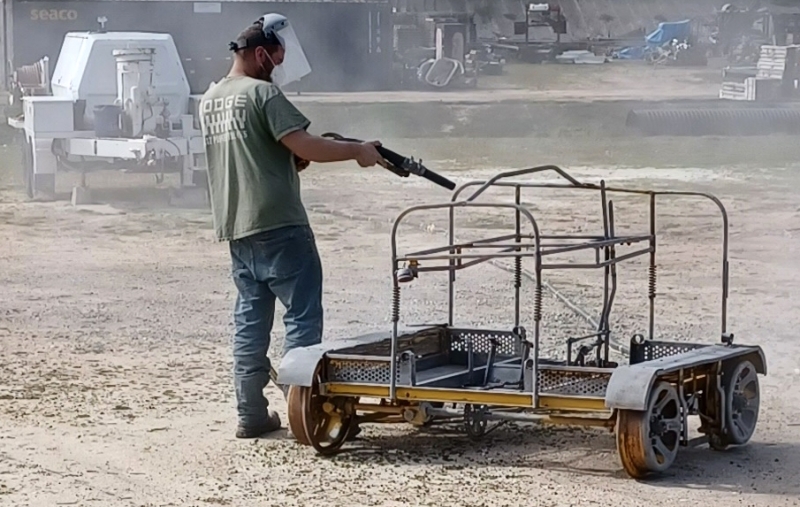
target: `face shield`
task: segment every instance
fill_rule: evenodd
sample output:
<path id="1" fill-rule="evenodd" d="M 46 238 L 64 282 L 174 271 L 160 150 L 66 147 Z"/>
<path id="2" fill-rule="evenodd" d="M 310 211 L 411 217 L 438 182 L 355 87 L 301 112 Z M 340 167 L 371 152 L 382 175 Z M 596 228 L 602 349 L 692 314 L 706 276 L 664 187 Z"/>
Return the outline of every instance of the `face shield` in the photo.
<path id="1" fill-rule="evenodd" d="M 288 19 L 280 14 L 271 13 L 263 15 L 259 20 L 263 27 L 264 36 L 269 40 L 277 40 L 284 50 L 284 59 L 280 64 L 275 66 L 271 74 L 271 81 L 280 87 L 299 80 L 310 73 L 311 69 L 298 38 L 293 28 L 289 23 Z"/>
<path id="2" fill-rule="evenodd" d="M 292 27 L 285 16 L 274 13 L 269 13 L 261 17 L 252 27 L 260 26 L 261 30 L 253 34 L 251 29 L 249 36 L 241 36 L 237 41 L 229 43 L 229 49 L 235 52 L 242 49 L 269 46 L 282 46 L 284 54 L 283 61 L 276 66 L 274 60 L 269 80 L 280 87 L 298 80 L 310 73 L 311 69 L 298 39 Z"/>

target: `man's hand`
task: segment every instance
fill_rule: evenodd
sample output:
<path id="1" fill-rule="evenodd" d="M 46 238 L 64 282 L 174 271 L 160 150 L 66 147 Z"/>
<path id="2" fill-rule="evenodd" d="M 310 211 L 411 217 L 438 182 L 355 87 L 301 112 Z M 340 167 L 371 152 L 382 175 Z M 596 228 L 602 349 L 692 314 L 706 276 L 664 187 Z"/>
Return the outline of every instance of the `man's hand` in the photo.
<path id="1" fill-rule="evenodd" d="M 310 161 L 302 159 L 296 155 L 294 155 L 294 160 L 296 169 L 298 173 L 309 167 L 310 163 Z"/>
<path id="2" fill-rule="evenodd" d="M 377 164 L 384 165 L 383 158 L 375 148 L 382 145 L 379 141 L 372 141 L 370 142 L 365 142 L 360 144 L 360 149 L 356 159 L 357 163 L 362 167 L 370 167 Z"/>

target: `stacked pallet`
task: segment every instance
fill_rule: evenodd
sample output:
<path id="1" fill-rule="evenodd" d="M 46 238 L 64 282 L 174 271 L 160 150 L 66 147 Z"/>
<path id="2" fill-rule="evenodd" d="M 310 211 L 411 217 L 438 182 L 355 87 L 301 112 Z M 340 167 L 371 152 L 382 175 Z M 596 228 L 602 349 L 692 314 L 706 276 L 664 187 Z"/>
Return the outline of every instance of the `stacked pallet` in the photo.
<path id="1" fill-rule="evenodd" d="M 778 99 L 782 95 L 791 95 L 796 86 L 800 71 L 799 59 L 800 53 L 800 45 L 783 46 L 763 45 L 761 49 L 757 64 L 755 77 L 748 77 L 741 81 L 724 81 L 719 94 L 719 99 L 751 101 L 765 101 Z"/>
<path id="2" fill-rule="evenodd" d="M 767 78 L 761 79 L 753 77 L 747 77 L 743 83 L 735 82 L 723 82 L 719 95 L 719 99 L 747 101 L 769 101 L 779 98 L 782 80 Z"/>
<path id="3" fill-rule="evenodd" d="M 762 45 L 757 66 L 757 78 L 764 79 L 782 79 L 789 74 L 793 74 L 796 70 L 797 66 L 798 45 L 782 46 Z"/>
<path id="4" fill-rule="evenodd" d="M 744 80 L 744 82 L 723 82 L 719 94 L 720 99 L 732 100 L 755 101 L 755 78 L 749 77 Z"/>

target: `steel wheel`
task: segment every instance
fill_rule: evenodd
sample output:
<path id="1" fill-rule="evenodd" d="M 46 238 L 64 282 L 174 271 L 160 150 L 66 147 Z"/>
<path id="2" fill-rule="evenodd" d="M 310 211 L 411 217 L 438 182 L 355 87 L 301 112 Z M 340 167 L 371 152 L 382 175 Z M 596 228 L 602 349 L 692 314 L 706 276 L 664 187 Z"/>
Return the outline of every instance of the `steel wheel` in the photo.
<path id="1" fill-rule="evenodd" d="M 321 362 L 316 369 L 311 387 L 299 386 L 291 386 L 287 397 L 289 406 L 289 425 L 292 432 L 299 443 L 313 446 L 318 453 L 326 455 L 336 453 L 345 442 L 354 426 L 355 418 L 355 412 L 352 405 L 353 399 L 340 397 L 329 397 L 319 394 L 319 386 L 321 379 Z"/>
<path id="2" fill-rule="evenodd" d="M 289 387 L 287 398 L 288 424 L 289 428 L 297 442 L 303 445 L 311 445 L 306 435 L 303 423 L 303 414 L 304 410 L 303 403 L 303 390 L 308 388 L 294 385 Z"/>
<path id="3" fill-rule="evenodd" d="M 722 402 L 725 408 L 724 412 L 726 431 L 721 434 L 714 434 L 709 436 L 709 445 L 716 450 L 723 450 L 730 445 L 742 445 L 748 442 L 754 433 L 758 419 L 760 404 L 760 388 L 756 369 L 752 362 L 745 360 L 726 370 L 723 385 L 725 398 Z"/>
<path id="4" fill-rule="evenodd" d="M 617 448 L 623 467 L 629 476 L 638 479 L 643 478 L 652 473 L 659 473 L 668 469 L 676 458 L 680 441 L 682 422 L 681 406 L 676 389 L 671 384 L 662 381 L 656 384 L 650 394 L 646 411 L 619 410 L 616 428 Z"/>

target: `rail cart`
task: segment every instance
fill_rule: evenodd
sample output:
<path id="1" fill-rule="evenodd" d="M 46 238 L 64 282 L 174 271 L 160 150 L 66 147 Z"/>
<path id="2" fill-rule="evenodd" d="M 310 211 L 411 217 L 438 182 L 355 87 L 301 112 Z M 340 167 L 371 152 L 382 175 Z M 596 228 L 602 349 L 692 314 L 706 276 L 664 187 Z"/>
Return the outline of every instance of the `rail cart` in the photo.
<path id="1" fill-rule="evenodd" d="M 626 473 L 636 479 L 667 470 L 675 460 L 679 447 L 707 443 L 714 450 L 747 443 L 754 433 L 759 411 L 759 374 L 766 374 L 766 362 L 761 347 L 736 344 L 726 327 L 728 283 L 728 218 L 723 204 L 713 195 L 696 192 L 637 190 L 582 183 L 554 165 L 501 173 L 486 181 L 470 181 L 456 189 L 449 203 L 414 206 L 403 211 L 395 220 L 391 234 L 393 295 L 391 332 L 374 334 L 292 350 L 285 355 L 278 370 L 278 384 L 288 385 L 289 426 L 297 440 L 324 455 L 338 452 L 361 422 L 403 422 L 419 425 L 445 420 L 461 422 L 469 436 L 479 437 L 486 432 L 489 421 L 540 421 L 558 424 L 606 427 L 615 431 L 617 450 Z M 656 294 L 656 203 L 661 196 L 685 196 L 709 199 L 718 206 L 722 219 L 721 334 L 719 343 L 692 343 L 654 339 L 654 309 Z M 594 334 L 568 338 L 565 361 L 540 357 L 540 326 L 542 318 L 543 271 L 550 269 L 603 269 L 603 306 Z M 454 325 L 454 284 L 456 272 L 499 258 L 512 259 L 515 297 L 514 324 L 509 330 L 459 328 Z M 598 193 L 602 208 L 603 235 L 543 235 L 531 211 L 521 204 L 521 190 L 534 187 L 584 190 Z M 616 265 L 640 256 L 649 256 L 648 279 L 649 317 L 646 332 L 632 336 L 627 351 L 628 364 L 617 364 L 609 358 L 615 343 L 610 330 L 610 314 L 617 286 Z M 445 325 L 399 328 L 400 285 L 434 270 L 449 272 L 449 322 Z M 446 246 L 409 253 L 398 253 L 397 228 L 410 214 L 449 208 L 449 241 Z M 515 229 L 507 234 L 463 243 L 455 237 L 454 214 L 460 208 L 492 208 L 514 214 Z M 615 235 L 614 208 L 609 196 L 615 193 L 639 194 L 649 202 L 649 230 L 638 234 Z M 521 312 L 522 258 L 531 258 L 534 265 L 532 315 Z M 503 203 L 477 199 L 490 187 L 513 187 L 516 203 Z M 547 262 L 562 253 L 594 250 L 595 263 Z M 546 171 L 559 175 L 558 183 L 508 179 Z M 689 439 L 689 416 L 700 417 L 699 436 Z M 523 328 L 521 320 L 532 321 L 531 329 Z M 468 198 L 460 198 L 466 189 L 474 190 Z M 632 252 L 621 254 L 616 251 L 633 246 Z"/>

